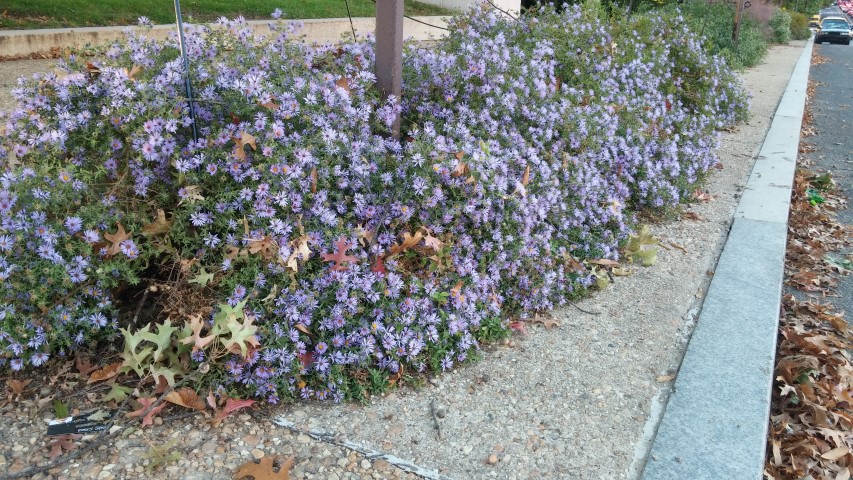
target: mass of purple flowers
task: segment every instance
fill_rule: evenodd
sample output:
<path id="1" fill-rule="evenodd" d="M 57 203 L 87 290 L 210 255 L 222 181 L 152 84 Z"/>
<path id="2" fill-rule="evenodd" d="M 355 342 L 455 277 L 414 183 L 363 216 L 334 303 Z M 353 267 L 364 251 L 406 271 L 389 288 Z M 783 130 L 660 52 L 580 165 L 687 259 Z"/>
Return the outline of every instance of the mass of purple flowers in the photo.
<path id="1" fill-rule="evenodd" d="M 199 138 L 194 140 L 176 40 L 162 44 L 132 33 L 97 59 L 69 57 L 53 72 L 22 80 L 15 92 L 19 107 L 5 116 L 0 154 L 5 166 L 0 190 L 0 361 L 14 371 L 117 336 L 122 293 L 159 269 L 205 280 L 187 284 L 212 307 L 243 302 L 259 327 L 260 349 L 222 359 L 213 377 L 230 389 L 267 400 L 360 398 L 371 379 L 452 368 L 474 354 L 487 329 L 507 329 L 507 319 L 563 305 L 593 283 L 593 276 L 582 264 L 584 259 L 616 258 L 640 210 L 675 207 L 716 161 L 717 131 L 745 117 L 748 106 L 735 76 L 722 61 L 708 54 L 680 17 L 637 17 L 611 25 L 586 17 L 578 6 L 514 20 L 482 6 L 453 19 L 446 40 L 428 47 L 410 46 L 405 50 L 403 98 L 382 101 L 375 87 L 373 42 L 369 38 L 326 47 L 297 42 L 292 29 L 276 23 L 269 37 L 258 38 L 241 18 L 187 29 Z M 398 112 L 403 116 L 401 142 L 388 134 Z M 169 225 L 154 229 L 161 209 Z M 328 261 L 334 255 L 351 255 L 355 260 Z"/>

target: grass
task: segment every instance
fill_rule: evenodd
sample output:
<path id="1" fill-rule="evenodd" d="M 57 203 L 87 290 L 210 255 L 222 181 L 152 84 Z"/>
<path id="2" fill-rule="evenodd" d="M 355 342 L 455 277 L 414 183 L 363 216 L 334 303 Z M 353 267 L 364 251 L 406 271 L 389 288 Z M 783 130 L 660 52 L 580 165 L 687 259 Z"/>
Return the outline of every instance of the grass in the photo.
<path id="1" fill-rule="evenodd" d="M 0 29 L 27 29 L 119 25 L 134 25 L 140 16 L 146 16 L 156 24 L 169 24 L 175 21 L 173 0 L 0 0 Z M 282 18 L 295 19 L 320 18 L 340 18 L 348 16 L 344 0 L 182 0 L 181 7 L 185 20 L 197 22 L 211 21 L 221 16 L 232 18 L 242 14 L 248 19 L 269 19 L 272 11 L 279 7 L 285 14 Z M 405 11 L 406 15 L 445 15 L 451 12 L 439 7 L 410 0 L 405 0 Z M 373 0 L 349 0 L 350 13 L 355 17 L 375 17 L 375 5 Z"/>

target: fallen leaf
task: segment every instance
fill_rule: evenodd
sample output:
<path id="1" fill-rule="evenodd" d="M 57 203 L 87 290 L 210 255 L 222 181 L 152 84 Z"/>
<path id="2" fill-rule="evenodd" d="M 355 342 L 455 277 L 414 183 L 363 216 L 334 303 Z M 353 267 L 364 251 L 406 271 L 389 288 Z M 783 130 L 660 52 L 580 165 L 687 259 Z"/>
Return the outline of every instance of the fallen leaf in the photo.
<path id="1" fill-rule="evenodd" d="M 530 171 L 530 165 L 527 165 L 520 183 L 525 187 L 527 187 L 529 183 Z"/>
<path id="2" fill-rule="evenodd" d="M 126 414 L 127 417 L 143 417 L 141 424 L 142 427 L 148 426 L 153 424 L 153 417 L 168 405 L 166 403 L 162 403 L 152 408 L 148 411 L 151 406 L 156 402 L 157 398 L 155 397 L 141 397 L 136 400 L 142 405 L 139 409 Z"/>
<path id="3" fill-rule="evenodd" d="M 157 218 L 150 224 L 142 228 L 141 233 L 146 236 L 150 236 L 155 235 L 168 233 L 171 229 L 173 221 L 171 220 L 166 220 L 164 209 L 157 209 Z"/>
<path id="4" fill-rule="evenodd" d="M 222 409 L 217 411 L 211 422 L 214 427 L 218 426 L 227 416 L 241 409 L 250 407 L 257 401 L 248 399 L 242 400 L 240 399 L 226 398 L 225 405 Z"/>
<path id="5" fill-rule="evenodd" d="M 199 396 L 192 388 L 184 387 L 167 394 L 164 398 L 165 401 L 187 408 L 202 411 L 206 409 L 204 401 Z"/>
<path id="6" fill-rule="evenodd" d="M 531 322 L 535 324 L 539 324 L 543 325 L 546 329 L 550 330 L 552 328 L 560 326 L 560 323 L 550 315 L 541 315 L 537 313 L 534 316 Z"/>
<path id="7" fill-rule="evenodd" d="M 335 85 L 349 93 L 351 90 L 350 83 L 351 85 L 351 79 L 344 77 L 342 77 L 335 82 Z"/>
<path id="8" fill-rule="evenodd" d="M 394 245 L 389 248 L 390 255 L 395 255 L 405 251 L 414 247 L 423 239 L 423 233 L 418 231 L 413 235 L 408 232 L 403 232 L 403 240 L 402 244 L 398 245 Z"/>
<path id="9" fill-rule="evenodd" d="M 88 375 L 91 371 L 95 370 L 99 367 L 90 363 L 88 358 L 85 358 L 79 355 L 75 359 L 75 367 L 82 376 Z"/>
<path id="10" fill-rule="evenodd" d="M 75 449 L 79 446 L 74 441 L 83 437 L 79 434 L 64 434 L 60 435 L 54 436 L 47 446 L 50 447 L 50 451 L 49 456 L 52 461 L 64 453 Z"/>
<path id="11" fill-rule="evenodd" d="M 240 480 L 246 477 L 251 477 L 255 480 L 290 480 L 289 471 L 293 467 L 295 457 L 291 456 L 281 464 L 276 472 L 276 464 L 278 459 L 273 457 L 264 457 L 257 463 L 250 461 L 242 465 L 234 472 L 234 480 Z"/>
<path id="12" fill-rule="evenodd" d="M 28 384 L 32 381 L 31 379 L 21 380 L 12 379 L 7 379 L 6 384 L 13 395 L 21 395 L 25 389 Z"/>
<path id="13" fill-rule="evenodd" d="M 120 252 L 120 245 L 122 242 L 131 238 L 131 233 L 126 232 L 120 221 L 117 225 L 117 229 L 116 233 L 105 233 L 103 236 L 113 244 L 108 249 L 106 253 L 106 257 L 111 257 Z"/>
<path id="14" fill-rule="evenodd" d="M 659 383 L 666 383 L 671 381 L 676 377 L 673 375 L 669 374 L 667 375 L 661 375 L 656 377 L 656 381 Z"/>
<path id="15" fill-rule="evenodd" d="M 315 194 L 317 192 L 318 176 L 317 170 L 316 167 L 311 170 L 310 174 L 311 182 L 311 193 Z"/>
<path id="16" fill-rule="evenodd" d="M 351 263 L 356 263 L 359 259 L 350 255 L 346 255 L 347 250 L 352 247 L 346 240 L 344 237 L 340 237 L 336 244 L 336 251 L 332 254 L 322 254 L 323 261 L 328 262 L 335 262 L 331 269 L 332 271 L 345 271 L 349 269 L 344 265 L 344 262 Z"/>
<path id="17" fill-rule="evenodd" d="M 256 140 L 254 136 L 244 131 L 240 131 L 239 136 L 231 138 L 235 142 L 234 153 L 235 157 L 242 161 L 246 159 L 246 154 L 244 148 L 246 145 L 250 146 L 253 150 L 257 150 Z"/>
<path id="18" fill-rule="evenodd" d="M 180 340 L 181 343 L 187 345 L 192 345 L 193 352 L 203 349 L 211 342 L 215 339 L 215 335 L 202 336 L 201 332 L 205 325 L 200 315 L 190 315 L 189 320 L 185 328 L 189 329 L 191 333 L 187 337 Z"/>
<path id="19" fill-rule="evenodd" d="M 607 259 L 594 259 L 585 261 L 588 263 L 604 266 L 609 266 L 613 267 L 621 265 L 619 263 L 619 262 L 613 260 Z"/>
<path id="20" fill-rule="evenodd" d="M 833 461 L 837 460 L 845 455 L 849 453 L 850 450 L 846 447 L 838 447 L 826 452 L 821 455 L 822 458 Z"/>
<path id="21" fill-rule="evenodd" d="M 508 326 L 512 330 L 522 333 L 523 335 L 527 335 L 527 331 L 525 326 L 523 322 L 517 321 L 512 321 L 514 322 L 509 322 Z"/>
<path id="22" fill-rule="evenodd" d="M 91 384 L 97 382 L 106 380 L 115 377 L 119 372 L 122 366 L 123 366 L 123 362 L 119 362 L 110 364 L 100 369 L 93 372 L 89 377 L 86 384 Z"/>

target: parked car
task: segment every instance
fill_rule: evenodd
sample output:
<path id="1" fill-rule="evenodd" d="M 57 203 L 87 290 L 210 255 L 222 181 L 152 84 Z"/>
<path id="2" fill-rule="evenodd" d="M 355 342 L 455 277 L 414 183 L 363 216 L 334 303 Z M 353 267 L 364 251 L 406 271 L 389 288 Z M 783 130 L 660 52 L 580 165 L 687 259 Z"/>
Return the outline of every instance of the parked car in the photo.
<path id="1" fill-rule="evenodd" d="M 809 21 L 809 28 L 816 30 L 820 27 L 820 15 L 813 15 Z"/>
<path id="2" fill-rule="evenodd" d="M 835 43 L 840 43 L 845 45 L 849 45 L 851 40 L 851 27 L 847 20 L 841 17 L 825 17 L 822 21 L 815 35 L 815 43 L 820 44 L 824 42 Z"/>

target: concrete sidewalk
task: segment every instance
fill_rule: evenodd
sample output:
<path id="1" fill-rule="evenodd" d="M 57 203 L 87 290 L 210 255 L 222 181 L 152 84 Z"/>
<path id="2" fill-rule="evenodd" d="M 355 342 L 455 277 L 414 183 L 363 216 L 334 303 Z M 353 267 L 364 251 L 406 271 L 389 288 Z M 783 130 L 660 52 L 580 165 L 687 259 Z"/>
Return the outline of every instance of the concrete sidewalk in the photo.
<path id="1" fill-rule="evenodd" d="M 776 346 L 784 269 L 788 216 L 811 60 L 812 45 L 811 40 L 799 58 L 739 204 L 731 230 L 678 375 L 678 380 L 655 439 L 644 477 L 649 480 L 683 478 L 717 480 L 761 479 L 764 468 Z"/>

